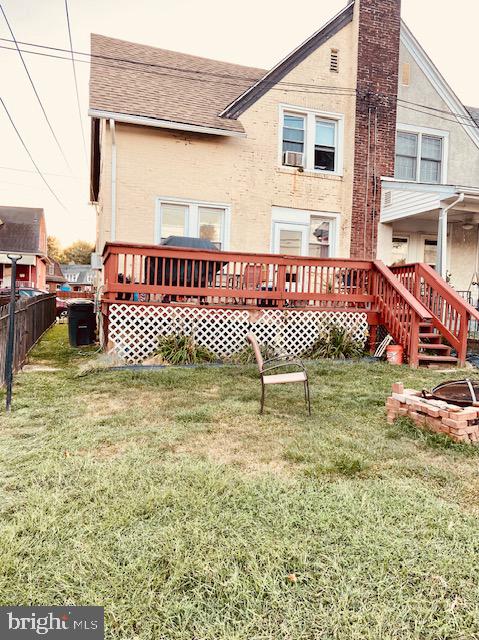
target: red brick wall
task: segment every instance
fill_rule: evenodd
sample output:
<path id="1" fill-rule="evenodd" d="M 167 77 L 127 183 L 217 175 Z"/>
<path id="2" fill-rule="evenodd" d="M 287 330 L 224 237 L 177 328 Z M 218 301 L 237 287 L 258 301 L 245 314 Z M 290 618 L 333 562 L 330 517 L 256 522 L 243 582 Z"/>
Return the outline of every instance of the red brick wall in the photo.
<path id="1" fill-rule="evenodd" d="M 400 42 L 400 14 L 401 0 L 359 0 L 358 68 L 355 145 L 351 248 L 351 257 L 371 259 L 376 257 L 377 237 L 381 198 L 381 176 L 394 176 L 395 142 L 397 107 L 399 52 Z"/>

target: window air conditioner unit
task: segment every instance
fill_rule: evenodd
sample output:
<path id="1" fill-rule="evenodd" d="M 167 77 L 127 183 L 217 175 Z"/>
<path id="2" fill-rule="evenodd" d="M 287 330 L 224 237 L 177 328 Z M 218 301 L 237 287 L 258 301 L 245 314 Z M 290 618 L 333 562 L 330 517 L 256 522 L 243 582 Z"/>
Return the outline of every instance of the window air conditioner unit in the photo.
<path id="1" fill-rule="evenodd" d="M 287 166 L 296 167 L 304 167 L 304 154 L 297 152 L 287 151 L 283 153 L 283 165 Z"/>

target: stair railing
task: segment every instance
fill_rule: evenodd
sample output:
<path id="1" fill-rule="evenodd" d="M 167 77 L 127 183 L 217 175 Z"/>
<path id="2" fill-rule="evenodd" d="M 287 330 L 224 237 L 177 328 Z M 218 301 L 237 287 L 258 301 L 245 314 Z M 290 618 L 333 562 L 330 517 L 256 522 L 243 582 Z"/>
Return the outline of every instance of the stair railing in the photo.
<path id="1" fill-rule="evenodd" d="M 464 366 L 467 353 L 467 343 L 469 323 L 472 318 L 479 320 L 479 312 L 465 300 L 449 285 L 443 279 L 432 267 L 423 263 L 417 263 L 392 267 L 391 271 L 398 279 L 432 315 L 432 321 L 433 325 L 456 351 L 459 366 Z"/>
<path id="2" fill-rule="evenodd" d="M 393 337 L 395 341 L 403 347 L 404 351 L 408 357 L 410 366 L 417 367 L 419 363 L 418 347 L 419 343 L 419 327 L 421 322 L 427 322 L 432 320 L 432 315 L 412 294 L 392 272 L 389 268 L 380 261 L 374 261 L 372 291 L 380 316 L 380 321 Z"/>

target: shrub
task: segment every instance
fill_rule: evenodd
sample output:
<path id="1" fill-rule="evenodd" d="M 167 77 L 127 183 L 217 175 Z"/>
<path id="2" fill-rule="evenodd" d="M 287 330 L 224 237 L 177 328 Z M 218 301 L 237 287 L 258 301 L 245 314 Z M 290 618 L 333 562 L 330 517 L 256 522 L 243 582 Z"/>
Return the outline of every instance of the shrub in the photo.
<path id="1" fill-rule="evenodd" d="M 356 339 L 350 329 L 333 324 L 330 324 L 328 328 L 323 332 L 319 336 L 311 348 L 305 355 L 313 359 L 325 358 L 328 359 L 336 359 L 359 358 L 364 354 L 364 345 Z"/>
<path id="2" fill-rule="evenodd" d="M 177 333 L 159 337 L 156 354 L 160 356 L 164 362 L 173 365 L 198 364 L 206 362 L 212 362 L 217 360 L 216 355 L 206 348 L 197 344 L 192 334 L 188 335 Z"/>

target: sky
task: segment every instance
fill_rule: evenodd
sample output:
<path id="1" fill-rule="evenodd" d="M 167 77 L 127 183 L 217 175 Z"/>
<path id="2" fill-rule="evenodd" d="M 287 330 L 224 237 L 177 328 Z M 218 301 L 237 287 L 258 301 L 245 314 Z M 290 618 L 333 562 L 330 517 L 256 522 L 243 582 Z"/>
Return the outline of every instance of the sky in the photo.
<path id="1" fill-rule="evenodd" d="M 31 154 L 60 203 L 56 200 L 35 170 L 4 111 L 0 105 L 0 204 L 41 207 L 45 210 L 48 233 L 57 236 L 64 246 L 78 239 L 95 240 L 95 209 L 88 204 L 90 125 L 88 115 L 89 63 L 76 63 L 81 115 L 80 121 L 71 61 L 24 53 L 24 58 L 66 160 L 59 149 L 44 118 L 17 52 L 0 48 L 0 95 Z M 89 52 L 89 34 L 93 32 L 159 47 L 261 68 L 271 67 L 346 5 L 345 0 L 302 0 L 296 3 L 282 0 L 243 0 L 235 5 L 215 0 L 68 0 L 74 51 Z M 479 106 L 479 83 L 477 79 L 479 2 L 473 0 L 402 0 L 402 17 L 465 105 Z M 0 0 L 17 40 L 67 49 L 69 44 L 64 0 Z M 0 38 L 12 38 L 4 19 L 0 14 Z M 13 47 L 11 43 L 0 41 L 0 47 Z M 83 142 L 82 125 L 86 142 L 86 153 Z"/>

